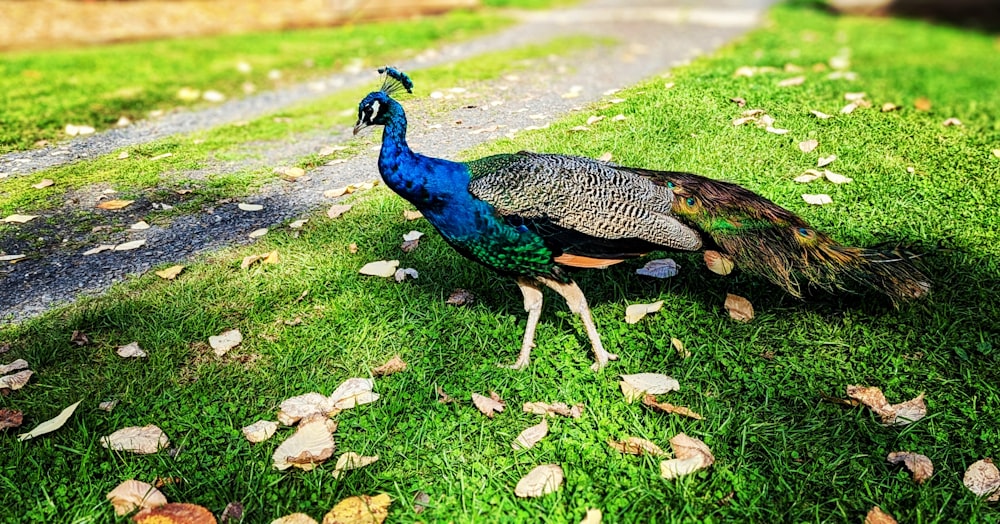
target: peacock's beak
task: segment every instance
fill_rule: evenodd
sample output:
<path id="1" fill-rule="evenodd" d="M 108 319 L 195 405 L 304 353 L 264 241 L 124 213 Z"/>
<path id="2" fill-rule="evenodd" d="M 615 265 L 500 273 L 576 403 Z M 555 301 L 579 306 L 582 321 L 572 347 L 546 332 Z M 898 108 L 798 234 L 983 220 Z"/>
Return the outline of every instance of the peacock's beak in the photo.
<path id="1" fill-rule="evenodd" d="M 353 129 L 353 133 L 355 136 L 363 129 L 369 126 L 360 120 L 356 123 L 356 124 Z"/>

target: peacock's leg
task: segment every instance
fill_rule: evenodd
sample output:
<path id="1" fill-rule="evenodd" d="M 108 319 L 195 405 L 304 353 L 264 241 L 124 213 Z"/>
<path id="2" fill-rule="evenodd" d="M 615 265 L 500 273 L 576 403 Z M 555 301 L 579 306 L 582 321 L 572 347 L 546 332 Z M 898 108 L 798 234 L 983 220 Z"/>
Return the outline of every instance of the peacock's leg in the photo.
<path id="1" fill-rule="evenodd" d="M 580 315 L 582 321 L 593 348 L 596 362 L 590 368 L 597 371 L 606 366 L 609 361 L 619 359 L 618 355 L 609 353 L 604 348 L 599 334 L 593 321 L 584 295 L 575 282 L 563 283 L 549 278 L 539 277 L 541 282 L 561 295 L 566 301 L 568 306 L 573 313 Z"/>
<path id="2" fill-rule="evenodd" d="M 543 301 L 543 297 L 541 289 L 537 280 L 522 277 L 517 279 L 517 283 L 524 297 L 524 305 L 525 309 L 528 313 L 528 318 L 520 353 L 516 362 L 508 367 L 512 369 L 522 369 L 528 366 L 530 359 L 530 353 L 534 346 L 534 339 L 536 327 L 539 320 Z"/>

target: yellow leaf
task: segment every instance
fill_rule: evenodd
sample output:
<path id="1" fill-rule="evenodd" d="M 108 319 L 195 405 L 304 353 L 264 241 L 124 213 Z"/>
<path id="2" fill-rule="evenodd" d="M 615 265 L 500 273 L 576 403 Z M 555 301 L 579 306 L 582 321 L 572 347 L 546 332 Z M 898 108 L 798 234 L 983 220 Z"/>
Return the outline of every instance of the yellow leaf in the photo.
<path id="1" fill-rule="evenodd" d="M 2 222 L 11 223 L 25 223 L 34 219 L 38 217 L 34 215 L 29 215 L 13 214 L 3 219 L 2 218 Z"/>
<path id="2" fill-rule="evenodd" d="M 635 324 L 649 313 L 652 313 L 660 310 L 664 302 L 662 301 L 658 301 L 650 304 L 637 304 L 629 305 L 626 309 L 625 319 L 628 324 Z"/>
<path id="3" fill-rule="evenodd" d="M 388 514 L 388 508 L 392 502 L 389 495 L 384 493 L 376 496 L 365 495 L 349 497 L 339 502 L 324 516 L 322 524 L 380 524 L 384 522 Z"/>
<path id="4" fill-rule="evenodd" d="M 137 480 L 125 480 L 105 496 L 110 501 L 114 507 L 116 515 L 123 516 L 138 508 L 150 508 L 164 505 L 168 503 L 166 497 L 158 490 L 151 485 Z"/>
<path id="5" fill-rule="evenodd" d="M 59 415 L 51 419 L 41 423 L 29 432 L 18 435 L 18 440 L 22 441 L 37 437 L 42 435 L 59 429 L 65 424 L 78 406 L 83 401 L 79 401 L 62 410 Z"/>
<path id="6" fill-rule="evenodd" d="M 108 210 L 117 210 L 122 209 L 128 206 L 134 202 L 133 200 L 119 200 L 110 200 L 99 203 L 96 207 L 101 209 Z"/>
<path id="7" fill-rule="evenodd" d="M 562 468 L 556 464 L 544 464 L 536 467 L 521 479 L 515 487 L 515 495 L 524 498 L 536 498 L 558 490 L 562 483 L 564 476 Z"/>
<path id="8" fill-rule="evenodd" d="M 754 318 L 754 312 L 752 304 L 745 298 L 737 295 L 727 294 L 724 306 L 733 319 L 744 322 L 748 322 Z"/>
<path id="9" fill-rule="evenodd" d="M 186 267 L 182 265 L 175 265 L 165 269 L 155 272 L 156 275 L 164 279 L 171 280 L 177 277 L 183 270 Z"/>

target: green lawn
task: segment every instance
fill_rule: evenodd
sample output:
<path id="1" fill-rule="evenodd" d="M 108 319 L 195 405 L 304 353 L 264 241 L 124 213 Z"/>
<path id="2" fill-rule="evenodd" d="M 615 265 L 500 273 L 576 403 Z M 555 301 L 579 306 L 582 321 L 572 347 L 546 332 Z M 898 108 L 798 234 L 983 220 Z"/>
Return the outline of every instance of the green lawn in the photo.
<path id="1" fill-rule="evenodd" d="M 622 164 L 687 170 L 739 182 L 806 217 L 813 225 L 847 244 L 901 243 L 926 254 L 921 263 L 936 285 L 928 299 L 901 307 L 854 298 L 791 299 L 767 283 L 744 276 L 717 277 L 704 269 L 700 256 L 677 256 L 682 273 L 664 282 L 635 276 L 637 262 L 579 276 L 606 344 L 621 360 L 595 375 L 583 330 L 556 297 L 548 295 L 531 367 L 522 373 L 496 367 L 514 360 L 526 318 L 515 285 L 460 258 L 422 221 L 404 222 L 405 203 L 382 187 L 353 198 L 355 208 L 341 219 L 314 216 L 298 238 L 277 228 L 254 246 L 207 255 L 171 282 L 146 274 L 97 297 L 0 332 L 12 348 L 0 362 L 26 358 L 37 374 L 26 388 L 0 399 L 0 407 L 24 410 L 29 428 L 77 400 L 84 401 L 64 429 L 29 442 L 0 435 L 0 521 L 116 522 L 104 494 L 124 479 L 183 478 L 161 489 L 170 500 L 198 503 L 218 514 L 232 500 L 247 506 L 247 522 L 263 522 L 298 510 L 317 518 L 349 495 L 389 493 L 391 522 L 580 521 L 588 507 L 601 508 L 607 522 L 858 522 L 876 504 L 903 522 L 998 522 L 1000 512 L 961 486 L 967 466 L 1000 450 L 1000 241 L 1000 157 L 998 57 L 994 37 L 915 21 L 839 18 L 811 10 L 777 7 L 766 26 L 712 56 L 615 95 L 625 102 L 598 104 L 546 129 L 487 145 L 468 156 L 523 148 L 597 156 L 608 150 Z M 340 413 L 335 456 L 348 450 L 381 457 L 377 463 L 334 480 L 332 461 L 310 472 L 272 470 L 270 455 L 291 430 L 253 446 L 238 431 L 259 418 L 272 419 L 280 400 L 314 390 L 328 395 L 346 377 L 363 376 L 398 352 L 411 368 L 374 382 L 379 401 Z M 662 445 L 681 431 L 704 440 L 718 459 L 712 468 L 672 482 L 659 478 L 658 459 L 619 455 L 605 441 L 638 435 Z M 870 411 L 827 402 L 825 396 L 842 397 L 848 384 L 881 386 L 892 403 L 926 392 L 929 416 L 907 427 L 882 427 Z M 662 372 L 679 379 L 682 389 L 662 398 L 703 414 L 702 422 L 661 414 L 622 401 L 617 373 Z M 108 452 L 98 439 L 122 427 L 154 423 L 164 430 L 180 453 L 142 456 Z M 532 450 L 513 452 L 509 442 L 539 418 L 519 409 L 528 401 L 584 403 L 582 419 L 550 418 L 550 434 Z M 539 499 L 519 500 L 512 492 L 518 478 L 542 463 L 560 463 L 567 475 L 561 491 Z M 922 486 L 884 461 L 889 452 L 903 450 L 926 454 L 935 464 L 934 477 Z M 356 274 L 361 264 L 392 258 L 421 271 L 419 280 L 402 283 Z M 839 187 L 820 180 L 805 187 L 791 180 L 831 152 L 839 158 L 827 168 L 855 179 Z M 747 325 L 730 320 L 721 306 L 727 291 L 750 298 L 758 316 Z M 220 359 L 205 345 L 208 337 L 235 326 L 243 330 L 244 344 Z M 829 71 L 811 70 L 848 47 L 856 80 L 826 80 Z M 507 402 L 507 411 L 487 420 L 466 399 L 492 389 Z M 764 108 L 788 135 L 730 122 L 749 108 Z M 633 326 L 623 322 L 626 305 L 663 299 L 664 309 Z M 242 256 L 278 249 L 281 263 L 239 270 Z M 876 107 L 840 115 L 846 92 L 865 92 Z M 739 66 L 783 66 L 790 62 L 806 70 L 733 77 Z M 459 286 L 480 296 L 471 308 L 448 307 L 444 299 Z M 113 349 L 135 340 L 151 355 L 144 361 L 122 361 Z M 415 228 L 429 233 L 412 253 L 400 252 L 401 234 Z M 418 516 L 408 504 L 418 490 L 430 494 L 429 508 Z M 808 206 L 800 194 L 830 193 L 833 205 Z M 584 133 L 568 132 L 594 113 L 607 116 Z M 94 344 L 81 347 L 68 343 L 73 330 L 85 331 Z M 681 339 L 693 355 L 684 360 L 670 347 L 670 337 Z M 796 144 L 812 137 L 821 143 L 814 153 L 802 154 Z M 435 385 L 465 402 L 438 404 Z M 777 87 L 780 79 L 805 75 L 801 86 Z M 111 414 L 96 409 L 107 398 L 121 401 Z M 931 112 L 913 109 L 920 96 L 932 101 Z M 899 104 L 899 111 L 878 112 L 883 102 Z M 748 100 L 744 109 L 728 101 L 731 96 Z M 809 110 L 835 115 L 818 121 Z M 964 126 L 941 126 L 951 116 Z M 433 81 L 415 74 L 418 87 Z"/>

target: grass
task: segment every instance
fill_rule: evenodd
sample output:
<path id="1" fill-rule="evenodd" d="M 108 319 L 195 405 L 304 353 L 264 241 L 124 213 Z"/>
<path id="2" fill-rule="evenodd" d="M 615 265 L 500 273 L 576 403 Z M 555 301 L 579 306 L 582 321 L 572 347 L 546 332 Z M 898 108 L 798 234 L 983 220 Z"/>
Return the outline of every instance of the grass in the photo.
<path id="1" fill-rule="evenodd" d="M 277 231 L 250 248 L 222 251 L 193 264 L 173 283 L 144 274 L 107 293 L 0 332 L 13 347 L 4 359 L 26 358 L 37 373 L 27 388 L 0 399 L 0 406 L 25 410 L 30 427 L 79 399 L 85 400 L 66 428 L 23 444 L 6 434 L 0 459 L 0 512 L 10 521 L 114 522 L 103 495 L 125 478 L 182 477 L 162 490 L 170 500 L 199 503 L 217 513 L 231 500 L 245 504 L 248 522 L 263 522 L 298 510 L 318 518 L 345 496 L 386 492 L 395 500 L 389 515 L 394 522 L 579 521 L 588 507 L 602 508 L 606 522 L 858 522 L 877 503 L 901 522 L 997 522 L 999 511 L 961 487 L 964 468 L 1000 449 L 1000 325 L 998 249 L 1000 160 L 990 153 L 1000 142 L 997 58 L 992 37 L 913 21 L 837 18 L 814 11 L 777 6 L 768 25 L 710 57 L 616 95 L 626 102 L 600 104 L 543 130 L 487 146 L 469 155 L 526 148 L 597 156 L 607 150 L 622 164 L 685 169 L 740 182 L 805 216 L 813 225 L 848 243 L 901 242 L 929 253 L 922 263 L 937 285 L 929 298 L 896 310 L 877 301 L 823 298 L 806 303 L 783 296 L 766 283 L 743 276 L 717 277 L 704 270 L 698 256 L 678 256 L 682 273 L 666 282 L 637 278 L 638 262 L 579 276 L 607 345 L 623 357 L 602 374 L 591 373 L 586 337 L 556 297 L 548 296 L 531 368 L 520 373 L 495 366 L 514 360 L 525 318 L 515 286 L 461 258 L 432 233 L 409 255 L 397 250 L 404 232 L 430 226 L 402 220 L 403 202 L 383 188 L 355 198 L 355 209 L 338 221 L 315 216 L 298 237 Z M 375 380 L 381 400 L 338 415 L 337 450 L 380 456 L 379 462 L 334 480 L 330 463 L 310 472 L 276 472 L 269 456 L 289 429 L 264 444 L 250 445 L 238 434 L 241 426 L 272 415 L 281 399 L 311 391 L 328 394 L 346 377 L 363 375 L 398 352 L 411 366 L 405 373 Z M 681 430 L 706 442 L 718 460 L 712 468 L 672 482 L 659 479 L 657 459 L 621 456 L 606 446 L 606 439 L 640 435 L 662 445 Z M 926 391 L 930 415 L 906 428 L 883 428 L 871 413 L 824 401 L 824 395 L 842 397 L 847 384 L 879 385 L 894 403 Z M 683 388 L 665 398 L 706 415 L 702 422 L 666 416 L 622 402 L 615 373 L 648 372 L 672 374 Z M 164 429 L 181 453 L 134 456 L 105 451 L 97 440 L 118 428 L 153 423 Z M 510 441 L 538 418 L 519 411 L 523 401 L 586 403 L 583 419 L 550 419 L 551 435 L 529 451 L 511 452 Z M 849 47 L 857 81 L 828 81 L 820 71 L 733 78 L 737 67 L 823 63 L 843 47 Z M 525 501 L 512 495 L 517 478 L 541 463 L 560 463 L 568 476 L 560 492 Z M 888 452 L 922 452 L 935 462 L 935 476 L 923 486 L 884 462 Z M 467 403 L 443 405 L 436 402 L 436 384 L 458 399 L 493 390 L 508 402 L 508 410 L 488 420 Z M 791 179 L 830 152 L 840 156 L 830 168 L 855 179 L 845 186 L 794 184 Z M 356 274 L 364 262 L 394 258 L 421 271 L 419 280 L 403 284 Z M 775 117 L 787 136 L 730 124 L 743 110 L 727 100 L 738 95 Z M 727 291 L 752 300 L 758 316 L 748 324 L 733 323 L 720 307 Z M 844 91 L 904 107 L 888 114 L 869 109 L 840 116 Z M 242 329 L 246 341 L 223 358 L 215 357 L 204 341 L 232 326 Z M 665 299 L 665 309 L 634 326 L 622 322 L 626 304 Z M 281 252 L 281 263 L 239 271 L 240 257 L 273 249 Z M 481 298 L 472 308 L 449 308 L 443 300 L 456 287 L 469 288 Z M 146 361 L 121 361 L 113 348 L 135 340 L 150 353 Z M 604 120 L 587 133 L 567 132 L 591 114 L 618 115 L 626 121 Z M 806 191 L 831 193 L 834 205 L 806 207 L 799 195 Z M 418 516 L 407 503 L 418 490 L 430 494 L 430 508 Z M 778 88 L 777 81 L 799 73 L 808 77 L 802 87 Z M 80 348 L 68 342 L 73 329 L 85 331 L 94 343 Z M 819 151 L 803 155 L 795 144 L 812 136 L 820 141 Z M 682 339 L 693 356 L 682 360 L 670 347 L 670 337 Z M 96 403 L 113 397 L 122 401 L 112 413 L 99 412 Z M 918 96 L 934 102 L 931 113 L 911 109 Z M 837 115 L 828 121 L 807 116 L 811 108 Z M 941 127 L 946 117 L 961 118 L 964 127 Z"/>
<path id="2" fill-rule="evenodd" d="M 458 12 L 411 21 L 350 25 L 333 28 L 161 40 L 64 50 L 5 53 L 0 64 L 0 90 L 5 96 L 5 109 L 0 118 L 0 153 L 31 148 L 38 141 L 62 138 L 66 124 L 89 125 L 101 130 L 113 126 L 122 115 L 134 120 L 145 118 L 148 112 L 196 104 L 178 99 L 179 90 L 186 87 L 200 91 L 216 90 L 231 98 L 243 95 L 245 84 L 258 89 L 269 89 L 364 63 L 366 67 L 412 56 L 422 49 L 464 39 L 508 25 L 512 20 L 494 12 L 476 13 Z M 237 69 L 240 62 L 251 66 L 247 73 Z M 281 75 L 273 79 L 272 71 Z"/>

